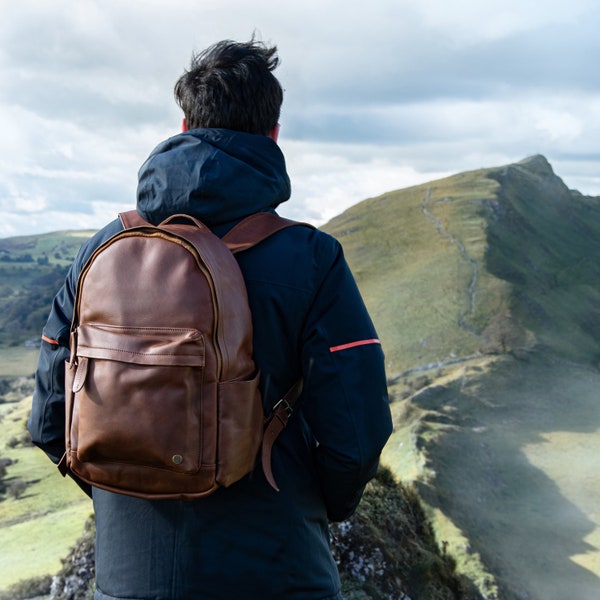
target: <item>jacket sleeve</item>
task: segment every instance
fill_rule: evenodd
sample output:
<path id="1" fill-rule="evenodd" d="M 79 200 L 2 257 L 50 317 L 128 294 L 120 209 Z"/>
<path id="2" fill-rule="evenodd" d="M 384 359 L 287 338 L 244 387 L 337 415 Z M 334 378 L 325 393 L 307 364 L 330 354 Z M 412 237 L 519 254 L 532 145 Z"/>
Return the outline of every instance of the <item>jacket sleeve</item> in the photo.
<path id="1" fill-rule="evenodd" d="M 41 345 L 35 377 L 35 385 L 32 402 L 32 407 L 27 426 L 33 442 L 45 452 L 54 463 L 58 463 L 65 451 L 65 400 L 64 383 L 65 361 L 69 359 L 70 353 L 69 345 L 70 329 L 73 307 L 75 278 L 72 266 L 62 287 L 54 298 L 50 314 L 42 333 Z"/>
<path id="2" fill-rule="evenodd" d="M 319 287 L 307 320 L 303 354 L 304 387 L 303 412 L 316 440 L 315 456 L 317 473 L 330 520 L 339 521 L 351 516 L 360 501 L 365 485 L 376 473 L 380 454 L 393 429 L 388 400 L 383 351 L 354 279 L 344 258 L 341 247 L 335 242 L 335 256 Z"/>

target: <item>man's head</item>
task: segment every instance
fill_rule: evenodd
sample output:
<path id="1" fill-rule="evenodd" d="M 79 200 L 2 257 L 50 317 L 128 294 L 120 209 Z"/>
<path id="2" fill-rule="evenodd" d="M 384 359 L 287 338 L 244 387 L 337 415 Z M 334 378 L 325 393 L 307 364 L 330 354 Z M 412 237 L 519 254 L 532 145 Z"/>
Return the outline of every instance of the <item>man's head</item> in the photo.
<path id="1" fill-rule="evenodd" d="M 241 43 L 227 40 L 217 43 L 192 57 L 191 66 L 178 80 L 174 89 L 176 101 L 183 110 L 187 128 L 223 128 L 257 134 L 271 135 L 277 128 L 283 96 L 281 85 L 272 73 L 279 63 L 276 46 L 271 48 L 253 40 Z"/>

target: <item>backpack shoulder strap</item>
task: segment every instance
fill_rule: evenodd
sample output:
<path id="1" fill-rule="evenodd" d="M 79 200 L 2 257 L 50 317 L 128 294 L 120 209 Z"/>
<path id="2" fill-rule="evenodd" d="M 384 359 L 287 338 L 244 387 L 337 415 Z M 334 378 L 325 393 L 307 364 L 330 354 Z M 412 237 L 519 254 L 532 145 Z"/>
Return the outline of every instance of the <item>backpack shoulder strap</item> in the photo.
<path id="1" fill-rule="evenodd" d="M 135 209 L 123 213 L 119 213 L 119 218 L 125 230 L 126 229 L 130 229 L 134 227 L 147 226 L 151 226 L 151 224 L 142 218 Z"/>
<path id="2" fill-rule="evenodd" d="M 234 254 L 248 249 L 258 244 L 278 231 L 288 227 L 302 225 L 314 229 L 313 225 L 284 218 L 274 213 L 259 212 L 245 218 L 236 225 L 221 239 Z M 136 210 L 129 210 L 118 215 L 124 229 L 130 229 L 135 227 L 154 226 L 142 218 Z M 168 219 L 164 224 L 172 219 Z M 188 219 L 196 221 L 189 217 Z M 177 217 L 182 215 L 174 215 Z"/>
<path id="3" fill-rule="evenodd" d="M 242 220 L 227 233 L 222 239 L 233 254 L 240 252 L 248 249 L 256 245 L 278 231 L 291 226 L 303 225 L 315 229 L 312 225 L 284 218 L 274 213 L 260 212 L 251 215 Z"/>

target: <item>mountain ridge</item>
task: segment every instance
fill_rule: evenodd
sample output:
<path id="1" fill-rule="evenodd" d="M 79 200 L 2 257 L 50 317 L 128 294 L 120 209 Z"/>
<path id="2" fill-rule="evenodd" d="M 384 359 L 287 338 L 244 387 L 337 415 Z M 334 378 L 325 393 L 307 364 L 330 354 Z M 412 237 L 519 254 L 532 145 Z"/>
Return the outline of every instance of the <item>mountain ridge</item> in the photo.
<path id="1" fill-rule="evenodd" d="M 452 357 L 458 349 L 465 357 L 482 350 L 482 335 L 494 315 L 513 314 L 531 335 L 542 326 L 535 314 L 536 307 L 545 314 L 558 314 L 562 320 L 565 315 L 540 300 L 539 296 L 552 288 L 554 277 L 574 277 L 577 268 L 584 274 L 583 266 L 590 265 L 595 276 L 593 264 L 600 254 L 596 240 L 600 230 L 600 198 L 584 196 L 566 186 L 542 155 L 534 155 L 516 163 L 492 168 L 474 170 L 371 198 L 355 205 L 325 225 L 323 229 L 339 239 L 361 286 L 369 298 L 374 315 L 382 314 L 383 334 L 389 348 L 403 348 L 403 352 L 392 351 L 391 369 L 402 372 L 427 356 L 425 363 Z M 416 320 L 429 322 L 420 329 L 433 338 L 430 343 L 422 334 L 417 339 L 409 324 Z M 411 342 L 389 333 L 404 326 L 399 305 L 410 315 L 402 334 Z M 588 356 L 574 352 L 576 360 L 595 360 L 593 345 L 587 338 Z M 538 277 L 538 289 L 526 293 L 531 282 L 522 279 L 526 273 L 528 278 Z M 452 332 L 452 348 L 444 340 L 443 330 Z M 403 279 L 410 282 L 411 290 L 402 289 Z M 535 237 L 528 246 L 523 247 L 532 231 Z M 398 305 L 391 312 L 386 305 L 394 302 Z M 581 238 L 572 248 L 575 235 Z M 587 305 L 593 316 L 598 311 Z M 416 308 L 420 318 L 414 319 Z M 573 323 L 573 314 L 566 322 Z M 429 345 L 433 352 L 423 350 Z"/>
<path id="2" fill-rule="evenodd" d="M 402 481 L 414 481 L 429 509 L 438 536 L 486 598 L 558 600 L 571 596 L 591 600 L 600 588 L 600 521 L 588 503 L 595 498 L 600 505 L 600 491 L 587 458 L 600 451 L 600 445 L 590 433 L 600 428 L 600 252 L 600 197 L 585 196 L 567 187 L 543 155 L 534 155 L 515 163 L 465 172 L 368 199 L 348 209 L 322 228 L 339 239 L 378 328 L 387 359 L 395 429 L 383 457 Z M 568 524 L 553 524 L 560 535 L 553 535 L 534 514 L 546 514 L 548 505 L 559 514 L 570 514 Z M 574 463 L 560 470 L 544 456 L 573 456 Z M 579 557 L 574 565 L 569 551 Z"/>

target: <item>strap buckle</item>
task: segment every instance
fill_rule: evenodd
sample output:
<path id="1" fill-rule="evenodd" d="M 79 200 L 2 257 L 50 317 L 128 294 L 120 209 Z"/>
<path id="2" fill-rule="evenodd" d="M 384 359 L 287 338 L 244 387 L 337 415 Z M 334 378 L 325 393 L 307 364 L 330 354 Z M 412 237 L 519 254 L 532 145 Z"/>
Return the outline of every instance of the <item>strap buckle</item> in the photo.
<path id="1" fill-rule="evenodd" d="M 273 407 L 272 410 L 272 414 L 275 414 L 278 410 L 280 406 L 286 411 L 288 419 L 292 415 L 293 411 L 293 406 L 286 397 L 282 397 Z"/>

